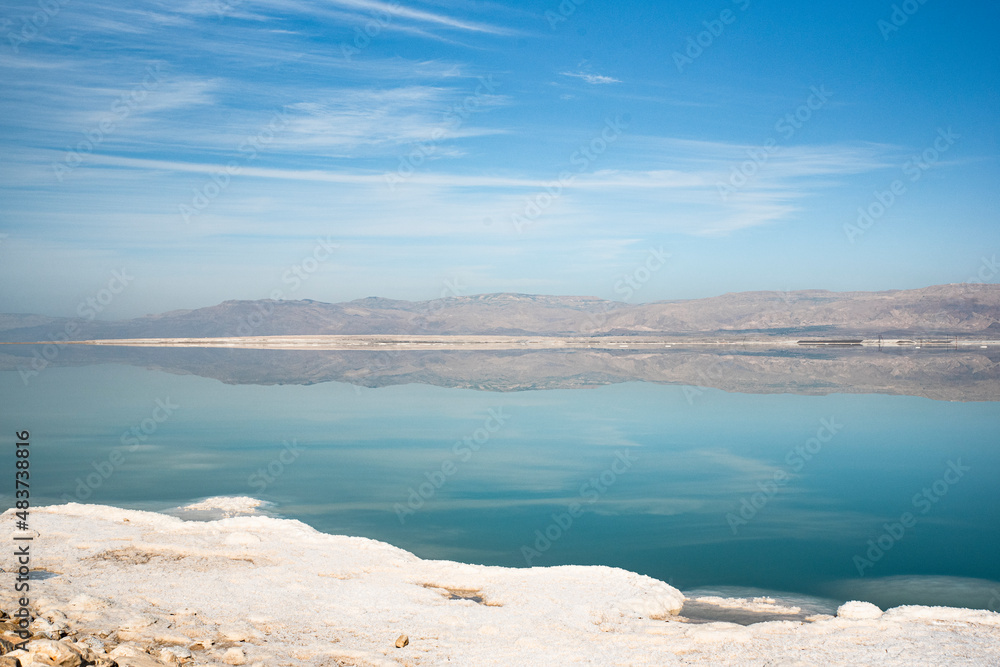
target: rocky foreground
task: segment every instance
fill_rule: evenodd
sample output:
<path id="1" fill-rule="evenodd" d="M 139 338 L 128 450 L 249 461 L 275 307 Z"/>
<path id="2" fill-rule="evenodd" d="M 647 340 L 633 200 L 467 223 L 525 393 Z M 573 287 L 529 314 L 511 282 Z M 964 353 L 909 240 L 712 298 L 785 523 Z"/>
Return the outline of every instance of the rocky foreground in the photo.
<path id="1" fill-rule="evenodd" d="M 725 622 L 697 623 L 685 616 L 687 599 L 673 587 L 648 577 L 608 567 L 499 568 L 423 559 L 374 540 L 322 534 L 299 522 L 260 516 L 242 516 L 206 521 L 92 505 L 71 504 L 36 509 L 31 512 L 32 566 L 30 609 L 35 616 L 26 650 L 12 650 L 17 627 L 8 616 L 0 627 L 5 639 L 0 665 L 92 665 L 128 667 L 235 665 L 617 665 L 711 664 L 715 665 L 1000 664 L 1000 614 L 980 610 L 909 606 L 883 611 L 864 601 L 845 603 L 833 614 L 798 615 L 772 600 L 698 599 L 699 615 L 708 604 L 727 609 L 740 606 L 744 615 L 771 611 L 797 618 L 742 625 Z M 3 573 L 0 608 L 16 614 L 15 574 Z M 15 535 L 13 509 L 1 516 L 9 539 Z"/>
<path id="2" fill-rule="evenodd" d="M 24 649 L 16 648 L 21 640 L 17 633 L 18 627 L 6 611 L 0 611 L 0 631 L 3 635 L 0 639 L 0 667 L 27 667 L 35 665 L 70 667 L 168 667 L 192 662 L 195 653 L 181 646 L 152 647 L 139 642 L 118 642 L 106 632 L 94 635 L 81 635 L 79 631 L 71 629 L 65 614 L 51 608 L 30 624 L 31 636 Z M 227 664 L 236 665 L 246 664 L 245 654 L 234 648 L 229 654 L 222 656 Z"/>

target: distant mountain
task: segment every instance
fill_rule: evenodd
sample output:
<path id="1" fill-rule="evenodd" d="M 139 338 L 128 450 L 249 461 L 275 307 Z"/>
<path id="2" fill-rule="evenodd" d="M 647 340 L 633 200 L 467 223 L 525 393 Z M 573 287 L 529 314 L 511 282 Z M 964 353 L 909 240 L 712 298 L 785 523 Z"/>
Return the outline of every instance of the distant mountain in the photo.
<path id="1" fill-rule="evenodd" d="M 1000 285 L 964 283 L 907 290 L 838 293 L 821 290 L 733 293 L 709 298 L 633 305 L 590 297 L 568 297 L 501 293 L 413 302 L 371 297 L 337 304 L 306 300 L 284 301 L 227 301 L 215 306 L 150 315 L 124 321 L 101 321 L 12 314 L 0 315 L 0 341 L 84 340 L 91 339 L 317 334 L 473 334 L 543 335 L 716 334 L 726 337 L 773 335 L 996 335 L 1000 327 Z"/>

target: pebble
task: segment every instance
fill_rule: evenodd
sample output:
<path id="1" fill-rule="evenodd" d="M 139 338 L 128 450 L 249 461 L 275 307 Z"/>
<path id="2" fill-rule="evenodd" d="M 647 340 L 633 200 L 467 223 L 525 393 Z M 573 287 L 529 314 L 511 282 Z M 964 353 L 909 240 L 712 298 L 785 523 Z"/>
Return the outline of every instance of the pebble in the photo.
<path id="1" fill-rule="evenodd" d="M 117 663 L 118 667 L 170 667 L 168 663 L 159 660 L 147 654 L 139 656 L 128 657 L 117 659 Z"/>
<path id="2" fill-rule="evenodd" d="M 186 635 L 167 630 L 167 631 L 149 633 L 149 639 L 158 644 L 177 646 L 188 646 L 193 643 L 193 639 Z"/>
<path id="3" fill-rule="evenodd" d="M 183 659 L 187 659 L 192 658 L 193 655 L 191 651 L 181 646 L 170 646 L 160 650 L 158 655 L 161 660 L 171 663 L 178 663 Z"/>
<path id="4" fill-rule="evenodd" d="M 246 642 L 263 639 L 263 634 L 247 623 L 241 623 L 239 624 L 228 624 L 219 628 L 218 632 L 220 637 L 225 641 L 238 642 Z"/>
<path id="5" fill-rule="evenodd" d="M 244 665 L 246 662 L 246 658 L 244 652 L 238 648 L 234 647 L 227 650 L 223 655 L 222 659 L 225 664 L 230 665 Z"/>
<path id="6" fill-rule="evenodd" d="M 132 642 L 122 644 L 118 646 L 109 653 L 113 657 L 120 667 L 161 667 L 169 663 L 155 658 L 147 653 L 141 645 Z"/>
<path id="7" fill-rule="evenodd" d="M 120 658 L 140 656 L 146 654 L 145 650 L 140 645 L 130 642 L 119 644 L 110 653 L 110 655 L 115 658 Z"/>
<path id="8" fill-rule="evenodd" d="M 403 648 L 409 644 L 409 640 L 408 636 L 404 634 L 399 636 L 394 644 L 398 648 Z"/>
<path id="9" fill-rule="evenodd" d="M 57 640 L 67 634 L 68 626 L 62 623 L 53 623 L 41 618 L 38 618 L 30 624 L 29 628 L 33 634 L 52 640 Z"/>

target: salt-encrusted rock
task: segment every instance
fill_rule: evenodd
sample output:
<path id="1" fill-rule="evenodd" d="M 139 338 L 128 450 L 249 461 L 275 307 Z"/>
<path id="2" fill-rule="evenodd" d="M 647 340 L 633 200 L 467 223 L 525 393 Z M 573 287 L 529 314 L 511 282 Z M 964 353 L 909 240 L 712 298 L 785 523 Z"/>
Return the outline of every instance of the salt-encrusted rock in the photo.
<path id="1" fill-rule="evenodd" d="M 8 618 L 0 621 L 0 631 L 11 633 L 16 633 L 21 629 L 17 621 L 13 619 Z"/>
<path id="2" fill-rule="evenodd" d="M 66 635 L 68 628 L 65 624 L 50 622 L 43 618 L 37 618 L 30 624 L 29 628 L 33 634 L 52 640 L 57 640 Z"/>
<path id="3" fill-rule="evenodd" d="M 1 657 L 0 658 L 0 667 L 22 667 L 21 663 L 18 658 L 13 656 L 6 655 Z"/>
<path id="4" fill-rule="evenodd" d="M 119 667 L 163 667 L 169 664 L 150 655 L 140 646 L 133 643 L 128 643 L 120 645 L 111 651 L 110 655 L 117 663 Z"/>
<path id="5" fill-rule="evenodd" d="M 67 617 L 64 613 L 56 609 L 49 609 L 43 614 L 44 618 L 52 623 L 66 625 L 69 619 Z"/>
<path id="6" fill-rule="evenodd" d="M 147 655 L 145 649 L 140 645 L 130 642 L 126 642 L 120 644 L 110 651 L 109 655 L 114 658 L 121 658 Z"/>
<path id="7" fill-rule="evenodd" d="M 94 667 L 118 667 L 118 663 L 113 659 L 106 655 L 98 655 L 94 663 Z"/>
<path id="8" fill-rule="evenodd" d="M 106 645 L 103 641 L 87 632 L 82 632 L 83 636 L 76 642 L 78 646 L 86 646 L 99 655 L 106 652 Z"/>
<path id="9" fill-rule="evenodd" d="M 229 649 L 223 654 L 222 658 L 223 662 L 228 665 L 244 665 L 246 662 L 246 657 L 243 651 L 240 648 L 234 647 Z"/>
<path id="10" fill-rule="evenodd" d="M 160 644 L 178 646 L 188 646 L 193 643 L 193 639 L 186 635 L 168 630 L 158 632 L 153 632 L 146 638 L 155 643 Z"/>
<path id="11" fill-rule="evenodd" d="M 27 644 L 32 663 L 54 665 L 61 667 L 80 667 L 84 662 L 84 653 L 79 647 L 67 641 L 56 641 L 44 639 L 36 639 Z"/>
<path id="12" fill-rule="evenodd" d="M 178 663 L 183 659 L 187 659 L 192 657 L 192 652 L 183 646 L 170 646 L 160 650 L 158 654 L 159 659 L 172 664 Z"/>
<path id="13" fill-rule="evenodd" d="M 119 624 L 119 630 L 136 631 L 143 630 L 157 623 L 159 619 L 150 616 L 136 615 Z"/>
<path id="14" fill-rule="evenodd" d="M 0 655 L 3 655 L 9 653 L 14 650 L 15 643 L 10 640 L 0 636 Z"/>
<path id="15" fill-rule="evenodd" d="M 143 647 L 137 644 L 129 642 L 121 644 L 111 651 L 109 655 L 117 662 L 119 667 L 158 667 L 169 664 L 161 660 L 155 658 L 147 653 Z"/>
<path id="16" fill-rule="evenodd" d="M 240 623 L 238 624 L 228 624 L 219 628 L 219 635 L 224 641 L 237 642 L 248 642 L 263 639 L 263 634 L 255 628 L 247 623 Z"/>
<path id="17" fill-rule="evenodd" d="M 118 667 L 170 667 L 169 663 L 160 660 L 148 655 L 120 658 L 116 660 Z"/>
<path id="18" fill-rule="evenodd" d="M 837 617 L 842 619 L 859 620 L 873 620 L 881 618 L 883 614 L 882 610 L 874 604 L 868 602 L 854 601 L 849 601 L 840 606 L 837 611 Z"/>
<path id="19" fill-rule="evenodd" d="M 97 657 L 97 653 L 90 647 L 86 644 L 74 641 L 70 645 L 77 651 L 79 651 L 85 663 L 94 663 Z"/>

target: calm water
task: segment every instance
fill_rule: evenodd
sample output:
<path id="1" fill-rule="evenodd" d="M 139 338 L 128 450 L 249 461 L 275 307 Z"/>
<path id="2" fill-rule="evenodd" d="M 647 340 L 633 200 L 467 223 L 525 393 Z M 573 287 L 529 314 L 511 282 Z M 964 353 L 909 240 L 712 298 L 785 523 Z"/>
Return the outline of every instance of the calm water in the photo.
<path id="1" fill-rule="evenodd" d="M 70 500 L 161 510 L 216 495 L 248 495 L 272 502 L 274 514 L 303 521 L 323 531 L 380 539 L 426 557 L 508 566 L 603 563 L 647 574 L 684 589 L 739 586 L 831 597 L 870 599 L 884 605 L 913 602 L 1000 608 L 1000 543 L 1000 402 L 950 403 L 909 396 L 746 394 L 639 383 L 572 389 L 499 393 L 413 384 L 367 389 L 341 383 L 278 386 L 228 385 L 216 380 L 119 365 L 99 365 L 47 369 L 25 386 L 16 372 L 0 372 L 4 432 L 31 430 L 34 498 L 40 505 Z M 0 505 L 13 504 L 8 492 Z"/>

